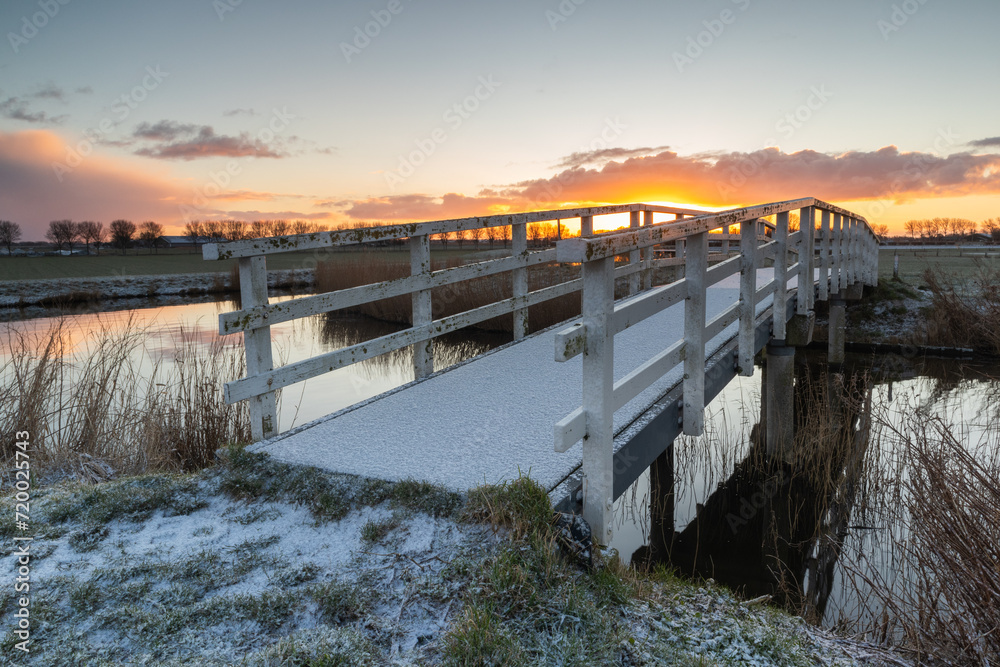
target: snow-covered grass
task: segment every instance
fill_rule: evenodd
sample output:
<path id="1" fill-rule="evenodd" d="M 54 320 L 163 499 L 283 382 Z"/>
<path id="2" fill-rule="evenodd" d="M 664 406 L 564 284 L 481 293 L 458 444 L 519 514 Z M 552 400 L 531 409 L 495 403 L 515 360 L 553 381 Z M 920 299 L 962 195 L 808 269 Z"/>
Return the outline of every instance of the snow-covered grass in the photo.
<path id="1" fill-rule="evenodd" d="M 854 664 L 846 651 L 797 620 L 776 611 L 741 603 L 722 588 L 685 583 L 662 571 L 643 576 L 607 556 L 590 572 L 560 553 L 549 523 L 545 492 L 525 478 L 503 487 L 473 491 L 468 499 L 419 482 L 389 483 L 289 466 L 234 448 L 220 465 L 196 473 L 146 475 L 87 485 L 66 482 L 32 489 L 30 561 L 30 654 L 19 651 L 8 623 L 0 647 L 0 660 L 14 664 L 231 664 L 266 665 L 501 664 Z M 16 555 L 13 497 L 2 498 L 2 560 L 12 582 L 0 592 L 0 616 L 10 619 L 17 604 L 13 590 Z"/>

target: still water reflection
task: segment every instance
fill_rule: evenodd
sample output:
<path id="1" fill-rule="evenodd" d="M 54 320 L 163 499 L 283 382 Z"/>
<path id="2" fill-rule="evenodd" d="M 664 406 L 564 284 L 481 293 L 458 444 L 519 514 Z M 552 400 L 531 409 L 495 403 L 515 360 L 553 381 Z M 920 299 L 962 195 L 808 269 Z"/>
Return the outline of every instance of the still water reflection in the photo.
<path id="1" fill-rule="evenodd" d="M 218 315 L 238 308 L 231 300 L 95 313 L 77 313 L 61 317 L 51 316 L 0 323 L 0 362 L 12 353 L 12 343 L 19 335 L 38 341 L 61 321 L 67 346 L 64 353 L 84 353 L 92 346 L 94 336 L 104 332 L 114 335 L 127 329 L 141 333 L 143 344 L 136 349 L 130 362 L 136 369 L 169 368 L 180 346 L 195 346 L 207 350 L 220 339 L 218 332 Z M 397 387 L 414 379 L 409 348 L 356 364 L 289 387 L 281 392 L 279 408 L 279 430 L 284 431 Z M 396 331 L 403 327 L 359 316 L 336 313 L 305 318 L 271 326 L 275 365 L 291 363 Z M 435 369 L 439 370 L 508 342 L 507 335 L 473 331 L 443 336 L 435 340 Z M 242 348 L 242 335 L 220 337 L 227 343 Z M 271 297 L 271 303 L 280 303 L 294 296 Z"/>
<path id="2" fill-rule="evenodd" d="M 736 378 L 710 406 L 706 435 L 697 438 L 681 437 L 674 444 L 673 460 L 662 456 L 617 503 L 617 525 L 612 545 L 638 565 L 664 562 L 684 574 L 722 582 L 749 599 L 764 595 L 815 622 L 852 627 L 865 624 L 881 611 L 867 599 L 865 577 L 875 573 L 882 581 L 905 580 L 893 548 L 907 538 L 899 481 L 906 472 L 898 437 L 913 414 L 941 418 L 956 426 L 967 449 L 992 456 L 1000 445 L 991 426 L 1000 414 L 1000 371 L 992 367 L 940 359 L 852 356 L 840 372 L 829 371 L 821 355 L 799 353 L 795 384 L 796 459 L 779 463 L 766 456 L 759 441 L 761 370 L 751 378 Z"/>

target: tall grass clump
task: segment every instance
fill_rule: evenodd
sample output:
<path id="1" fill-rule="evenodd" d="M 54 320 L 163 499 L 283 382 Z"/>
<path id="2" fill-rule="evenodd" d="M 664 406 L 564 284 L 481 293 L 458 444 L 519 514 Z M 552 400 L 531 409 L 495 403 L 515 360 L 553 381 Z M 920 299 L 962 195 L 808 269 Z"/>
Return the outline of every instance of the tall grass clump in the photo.
<path id="1" fill-rule="evenodd" d="M 921 663 L 989 665 L 1000 663 L 1000 449 L 1000 424 L 993 420 L 977 443 L 941 418 L 915 413 L 902 425 L 886 427 L 907 466 L 897 478 L 893 495 L 899 502 L 897 509 L 886 508 L 893 526 L 888 566 L 861 567 L 852 572 L 870 594 L 870 606 L 880 606 L 880 613 L 868 614 L 869 624 L 862 629 L 876 639 L 897 643 L 913 651 Z"/>
<path id="2" fill-rule="evenodd" d="M 979 262 L 975 276 L 970 279 L 960 279 L 945 272 L 929 269 L 924 272 L 924 280 L 932 293 L 932 304 L 927 314 L 928 319 L 927 326 L 931 342 L 938 345 L 966 347 L 996 355 L 1000 354 L 1000 269 Z"/>
<path id="3" fill-rule="evenodd" d="M 175 332 L 167 349 L 150 349 L 148 332 L 130 319 L 122 323 L 104 322 L 92 332 L 73 330 L 64 320 L 36 333 L 9 327 L 5 341 L 0 341 L 0 375 L 3 379 L 0 402 L 3 444 L 0 453 L 6 460 L 13 456 L 14 432 L 30 432 L 33 470 L 102 478 L 114 473 L 133 474 L 151 471 L 198 469 L 212 463 L 216 449 L 229 442 L 250 442 L 249 414 L 245 404 L 226 405 L 223 398 L 223 383 L 244 375 L 242 348 L 214 339 L 207 343 L 184 331 Z"/>

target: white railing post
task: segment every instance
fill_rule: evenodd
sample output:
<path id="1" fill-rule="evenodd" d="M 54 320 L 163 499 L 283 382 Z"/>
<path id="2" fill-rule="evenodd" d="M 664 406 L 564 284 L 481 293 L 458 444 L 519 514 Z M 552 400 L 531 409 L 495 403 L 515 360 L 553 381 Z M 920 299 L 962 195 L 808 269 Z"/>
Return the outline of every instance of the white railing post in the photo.
<path id="1" fill-rule="evenodd" d="M 847 286 L 852 285 L 856 280 L 856 263 L 857 259 L 856 248 L 856 242 L 857 220 L 852 217 L 847 217 L 846 222 L 846 228 L 847 260 L 845 264 L 845 269 Z"/>
<path id="2" fill-rule="evenodd" d="M 583 410 L 586 417 L 586 432 L 583 439 L 583 518 L 590 524 L 595 541 L 605 545 L 610 542 L 613 501 L 613 438 L 614 338 L 612 317 L 614 305 L 614 256 L 583 263 L 583 292 L 582 307 L 585 341 L 582 366 L 583 378 Z"/>
<path id="3" fill-rule="evenodd" d="M 639 292 L 640 286 L 640 278 L 639 273 L 631 273 L 628 279 L 628 295 L 633 295 Z M 629 252 L 629 268 L 633 270 L 639 267 L 641 257 L 639 248 Z M 638 229 L 640 226 L 640 211 L 630 211 L 630 229 Z"/>
<path id="4" fill-rule="evenodd" d="M 821 236 L 820 259 L 819 286 L 818 297 L 820 301 L 827 301 L 829 298 L 829 281 L 832 240 L 831 221 L 831 213 L 827 210 L 822 210 L 821 217 Z"/>
<path id="5" fill-rule="evenodd" d="M 430 244 L 430 236 L 426 234 L 410 237 L 411 275 L 431 274 Z M 418 328 L 429 325 L 433 320 L 431 293 L 430 289 L 414 291 L 411 298 L 413 327 Z M 421 379 L 433 374 L 433 340 L 429 339 L 412 345 L 414 373 L 415 379 Z"/>
<path id="6" fill-rule="evenodd" d="M 527 242 L 527 223 L 523 221 L 512 224 L 512 255 L 522 261 L 526 260 L 528 255 Z M 520 340 L 526 335 L 528 328 L 528 308 L 515 309 L 513 316 L 513 340 Z M 512 275 L 513 281 L 513 294 L 514 298 L 527 296 L 528 292 L 528 283 L 527 268 L 513 269 Z"/>
<path id="7" fill-rule="evenodd" d="M 741 248 L 741 266 L 740 287 L 738 361 L 740 375 L 748 377 L 753 375 L 755 350 L 755 325 L 756 313 L 755 300 L 756 296 L 757 238 L 756 220 L 745 220 L 740 224 Z"/>
<path id="8" fill-rule="evenodd" d="M 787 257 L 787 248 L 789 212 L 781 212 L 776 215 L 776 226 L 774 237 L 776 247 L 774 259 L 774 276 L 776 287 L 773 298 L 773 338 L 784 341 L 786 335 L 787 305 L 787 268 L 788 264 Z"/>
<path id="9" fill-rule="evenodd" d="M 240 288 L 242 308 L 247 309 L 268 305 L 266 262 L 265 256 L 244 257 L 239 259 Z M 273 369 L 272 345 L 269 325 L 244 331 L 244 342 L 246 358 L 246 371 L 248 377 L 268 372 Z M 255 442 L 278 434 L 276 396 L 273 391 L 250 398 L 249 403 L 251 423 L 251 434 Z"/>
<path id="10" fill-rule="evenodd" d="M 708 232 L 701 232 L 688 237 L 686 256 L 685 283 L 687 287 L 684 314 L 684 370 L 683 393 L 683 432 L 688 435 L 701 435 L 704 431 L 705 369 L 706 282 L 708 244 Z"/>
<path id="11" fill-rule="evenodd" d="M 728 238 L 730 231 L 729 225 L 724 225 L 722 228 L 722 232 L 725 237 L 722 243 L 722 254 L 724 255 L 723 259 L 727 259 L 730 251 L 730 242 Z"/>
<path id="12" fill-rule="evenodd" d="M 593 235 L 593 216 L 581 216 L 581 237 L 584 237 Z"/>
<path id="13" fill-rule="evenodd" d="M 815 231 L 814 210 L 813 206 L 800 209 L 800 240 L 798 245 L 799 251 L 798 255 L 799 269 L 797 285 L 798 293 L 796 313 L 800 315 L 806 315 L 813 307 L 813 302 L 815 294 L 814 287 L 814 239 Z"/>
<path id="14" fill-rule="evenodd" d="M 653 270 L 652 265 L 654 253 L 654 249 L 651 245 L 642 249 L 643 265 L 643 269 L 642 282 L 644 291 L 652 288 Z M 643 211 L 643 226 L 649 226 L 653 224 L 653 211 Z"/>
<path id="15" fill-rule="evenodd" d="M 849 285 L 848 279 L 849 249 L 849 217 L 842 215 L 841 218 L 839 262 L 839 289 L 844 291 Z"/>
<path id="16" fill-rule="evenodd" d="M 831 264 L 830 287 L 831 294 L 836 294 L 841 289 L 840 282 L 842 243 L 841 245 L 842 225 L 842 215 L 834 212 L 833 216 L 831 236 Z"/>

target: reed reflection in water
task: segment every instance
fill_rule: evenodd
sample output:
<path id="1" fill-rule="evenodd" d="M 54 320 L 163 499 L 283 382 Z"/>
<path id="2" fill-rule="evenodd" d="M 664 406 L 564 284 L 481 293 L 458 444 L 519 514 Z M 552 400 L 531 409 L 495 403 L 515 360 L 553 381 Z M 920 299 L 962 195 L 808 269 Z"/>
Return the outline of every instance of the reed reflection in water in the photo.
<path id="1" fill-rule="evenodd" d="M 676 439 L 672 463 L 664 456 L 618 502 L 618 523 L 612 545 L 638 565 L 664 561 L 684 574 L 721 581 L 749 599 L 765 595 L 814 622 L 869 632 L 885 614 L 884 596 L 874 595 L 870 583 L 911 591 L 918 582 L 902 561 L 910 535 L 909 507 L 913 504 L 908 484 L 913 474 L 904 441 L 913 425 L 939 419 L 953 425 L 961 445 L 977 459 L 989 462 L 996 459 L 1000 385 L 995 368 L 965 367 L 955 360 L 855 357 L 839 372 L 829 372 L 821 357 L 800 355 L 795 386 L 796 461 L 776 462 L 766 456 L 760 443 L 760 376 L 734 381 L 710 406 L 711 419 L 705 437 Z"/>

